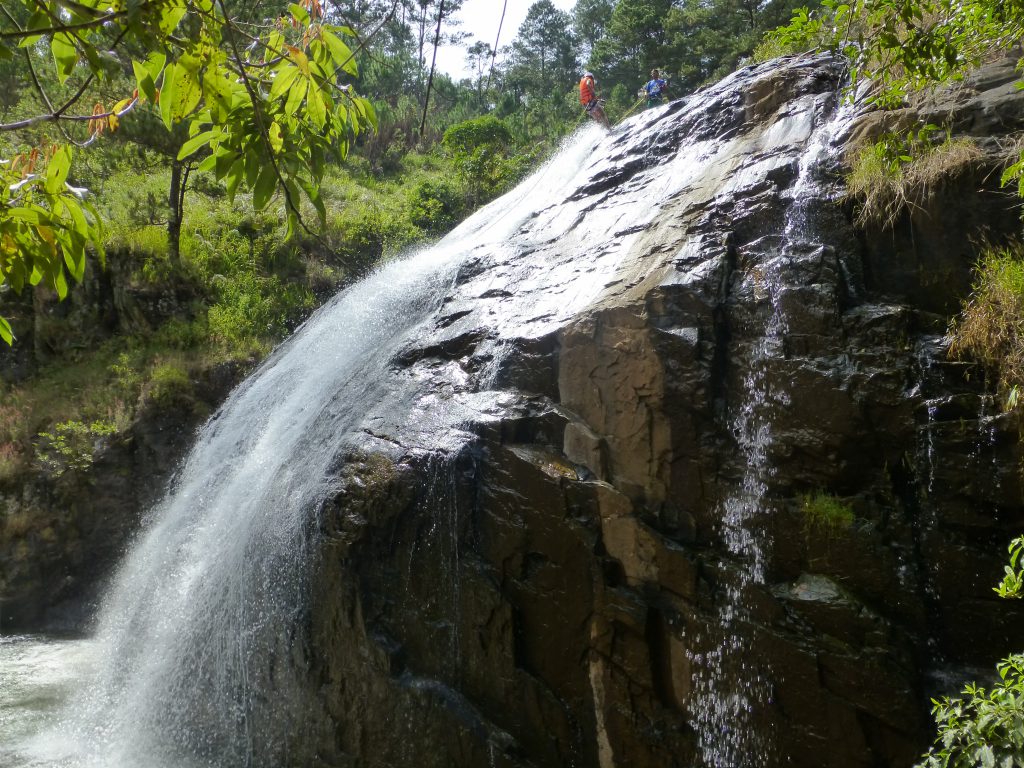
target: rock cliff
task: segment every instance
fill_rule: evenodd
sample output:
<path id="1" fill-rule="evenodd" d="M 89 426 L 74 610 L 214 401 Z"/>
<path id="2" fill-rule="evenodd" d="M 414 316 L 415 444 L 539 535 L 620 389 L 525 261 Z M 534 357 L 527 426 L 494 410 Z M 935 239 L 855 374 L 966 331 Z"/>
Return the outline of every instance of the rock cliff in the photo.
<path id="1" fill-rule="evenodd" d="M 597 150 L 580 160 L 558 201 L 519 221 L 514 214 L 555 187 L 543 172 L 481 215 L 509 235 L 459 255 L 455 275 L 423 269 L 444 291 L 434 312 L 432 287 L 405 285 L 421 332 L 409 343 L 388 336 L 385 317 L 399 301 L 365 313 L 366 338 L 341 339 L 328 320 L 291 343 L 306 359 L 289 368 L 287 343 L 210 424 L 167 518 L 135 564 L 122 572 L 120 592 L 133 598 L 119 641 L 132 653 L 109 689 L 128 733 L 149 729 L 207 763 L 237 748 L 253 765 L 533 767 L 689 766 L 909 766 L 931 738 L 927 697 L 989 672 L 998 657 L 1021 646 L 1022 607 L 998 602 L 992 591 L 1006 543 L 1023 525 L 1018 424 L 999 410 L 976 366 L 947 359 L 943 332 L 968 290 L 979 241 L 1004 242 L 1020 234 L 1019 199 L 997 186 L 1005 143 L 1024 127 L 1024 99 L 1013 87 L 1013 61 L 993 62 L 956 90 L 903 112 L 881 115 L 842 105 L 843 63 L 823 55 L 745 68 L 708 90 L 638 116 L 599 141 L 589 126 L 574 140 Z M 842 189 L 843 158 L 856 140 L 922 120 L 949 123 L 956 134 L 976 137 L 983 157 L 936 189 L 889 228 L 856 228 Z M 50 582 L 29 577 L 20 605 L 39 603 Z M 302 401 L 284 413 L 268 407 L 297 391 Z M 352 299 L 358 309 L 380 292 L 372 284 Z M 347 348 L 382 348 L 372 365 Z M 198 540 L 205 530 L 228 542 L 223 551 Z M 262 501 L 246 502 L 248 485 L 264 485 Z M 137 670 L 138 699 L 120 695 Z M 283 548 L 260 561 L 267 541 Z M 330 366 L 356 360 L 352 374 Z"/>
<path id="2" fill-rule="evenodd" d="M 1000 139 L 1024 127 L 1024 100 L 1013 89 L 1013 61 L 992 63 L 955 92 L 902 114 L 864 114 L 840 105 L 842 62 L 819 56 L 745 69 L 706 91 L 645 114 L 613 133 L 579 174 L 563 204 L 539 212 L 495 252 L 477 252 L 465 261 L 429 331 L 394 360 L 394 376 L 416 384 L 399 404 L 369 412 L 320 519 L 325 537 L 310 618 L 314 630 L 310 663 L 338 731 L 323 740 L 320 753 L 340 765 L 501 766 L 909 766 L 930 740 L 928 696 L 990 671 L 997 657 L 1020 646 L 1024 612 L 994 599 L 1001 553 L 1022 522 L 1019 431 L 986 393 L 981 370 L 948 360 L 942 335 L 969 286 L 980 239 L 1002 241 L 1020 234 L 1018 199 L 999 188 Z M 875 134 L 888 122 L 938 118 L 978 140 L 986 156 L 886 229 L 855 230 L 841 185 L 841 162 L 852 141 Z M 847 513 L 822 516 L 814 506 L 829 501 Z"/>

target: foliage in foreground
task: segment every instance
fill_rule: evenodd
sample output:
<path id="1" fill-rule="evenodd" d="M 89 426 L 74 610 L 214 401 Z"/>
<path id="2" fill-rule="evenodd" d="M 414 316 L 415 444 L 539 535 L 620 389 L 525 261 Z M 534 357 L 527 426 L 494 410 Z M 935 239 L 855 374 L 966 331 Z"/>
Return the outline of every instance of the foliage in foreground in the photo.
<path id="1" fill-rule="evenodd" d="M 971 683 L 964 688 L 961 698 L 944 698 L 933 701 L 933 711 L 939 731 L 935 744 L 919 764 L 917 768 L 1021 768 L 1024 764 L 1024 654 L 1012 654 L 997 665 L 998 680 L 990 689 Z M 1018 537 L 1009 546 L 1009 563 L 1005 568 L 1005 577 L 995 590 L 1002 598 L 1024 598 L 1024 561 L 1024 537 Z"/>
<path id="2" fill-rule="evenodd" d="M 18 0 L 6 4 L 0 20 L 0 60 L 23 59 L 39 99 L 35 115 L 0 124 L 0 132 L 24 131 L 49 123 L 60 129 L 60 145 L 40 144 L 0 166 L 0 277 L 19 292 L 25 285 L 48 285 L 63 299 L 69 280 L 83 277 L 86 244 L 99 245 L 99 216 L 78 201 L 79 193 L 67 183 L 72 157 L 68 144 L 89 142 L 117 125 L 130 110 L 156 109 L 169 132 L 178 124 L 188 124 L 188 138 L 177 151 L 177 163 L 204 152 L 199 169 L 213 171 L 232 196 L 241 186 L 251 190 L 253 208 L 263 210 L 276 190 L 282 190 L 289 228 L 298 226 L 300 201 L 304 195 L 323 221 L 326 215 L 319 191 L 326 156 L 339 151 L 343 157 L 360 132 L 375 125 L 371 104 L 338 81 L 359 74 L 346 39 L 355 38 L 353 30 L 326 23 L 319 0 L 290 5 L 287 18 L 261 25 L 241 25 L 224 0 L 124 3 L 119 0 L 78 0 L 74 3 Z M 99 84 L 120 89 L 119 98 L 105 98 Z M 0 322 L 0 338 L 11 343 L 11 327 Z M 90 114 L 81 105 L 87 95 L 98 99 Z"/>

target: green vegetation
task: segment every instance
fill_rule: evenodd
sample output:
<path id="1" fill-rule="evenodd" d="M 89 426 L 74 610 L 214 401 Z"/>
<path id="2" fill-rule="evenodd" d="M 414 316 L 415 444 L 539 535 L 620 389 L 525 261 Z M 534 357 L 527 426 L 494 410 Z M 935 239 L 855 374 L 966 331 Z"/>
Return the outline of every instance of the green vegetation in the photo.
<path id="1" fill-rule="evenodd" d="M 1007 409 L 1015 408 L 1020 402 L 1020 393 L 1024 387 L 1024 251 L 1019 245 L 985 249 L 976 267 L 976 278 L 971 295 L 965 303 L 959 316 L 952 321 L 948 334 L 950 341 L 949 354 L 954 357 L 975 359 L 982 363 L 997 382 L 997 386 Z"/>
<path id="2" fill-rule="evenodd" d="M 936 141 L 937 127 L 929 125 L 908 136 L 889 134 L 874 143 L 861 147 L 851 162 L 851 170 L 847 177 L 847 196 L 857 201 L 857 223 L 862 226 L 872 222 L 891 228 L 903 211 L 923 206 L 942 184 L 960 174 L 978 166 L 983 154 L 969 137 L 953 139 L 945 132 L 943 141 Z"/>
<path id="3" fill-rule="evenodd" d="M 940 700 L 933 700 L 933 712 L 939 731 L 935 744 L 919 764 L 917 768 L 1011 768 L 1024 766 L 1024 654 L 1012 654 L 997 664 L 998 680 L 990 689 L 969 683 L 963 690 L 961 698 L 944 697 Z M 1009 544 L 1009 563 L 1005 568 L 1005 577 L 995 590 L 1001 597 L 1015 599 L 1024 598 L 1024 537 L 1019 537 Z"/>
<path id="4" fill-rule="evenodd" d="M 818 10 L 797 9 L 789 24 L 767 33 L 758 48 L 758 56 L 826 49 L 843 53 L 851 62 L 852 93 L 863 79 L 871 82 L 868 101 L 882 108 L 902 108 L 910 97 L 962 78 L 972 68 L 994 53 L 1012 51 L 1024 35 L 1024 0 L 823 0 Z M 853 175 L 865 197 L 875 195 L 863 209 L 863 215 L 890 222 L 899 210 L 950 172 L 955 173 L 974 162 L 973 151 L 965 143 L 948 141 L 939 147 L 916 131 L 903 138 L 887 136 L 877 146 L 865 148 Z M 1024 197 L 1024 155 L 1018 146 L 1018 161 L 1010 165 L 1001 176 L 1004 185 L 1015 181 Z M 921 163 L 902 168 L 912 157 Z"/>
<path id="5" fill-rule="evenodd" d="M 851 527 L 854 520 L 852 508 L 837 497 L 820 490 L 801 495 L 799 499 L 800 503 L 799 509 L 803 517 L 805 533 L 809 536 L 828 536 Z"/>
<path id="6" fill-rule="evenodd" d="M 40 433 L 35 455 L 40 463 L 54 475 L 58 477 L 68 469 L 84 469 L 91 465 L 101 440 L 116 433 L 118 428 L 113 422 L 98 420 L 87 424 L 81 421 L 69 420 L 56 425 L 53 431 Z"/>
<path id="7" fill-rule="evenodd" d="M 160 121 L 171 137 L 161 148 L 170 162 L 168 241 L 171 260 L 177 262 L 184 188 L 192 168 L 212 172 L 231 198 L 241 187 L 250 190 L 253 209 L 261 211 L 280 188 L 289 231 L 302 224 L 299 207 L 303 195 L 323 221 L 326 212 L 318 189 L 328 155 L 344 157 L 358 135 L 376 124 L 372 105 L 338 80 L 359 75 L 349 43 L 357 36 L 351 28 L 328 23 L 318 0 L 280 7 L 280 21 L 253 25 L 263 8 L 230 8 L 228 0 L 183 0 L 173 3 L 122 3 L 118 0 L 80 0 L 74 3 L 17 0 L 6 5 L 0 23 L 0 58 L 22 63 L 7 74 L 31 80 L 35 91 L 11 106 L 18 118 L 0 123 L 0 132 L 18 133 L 9 162 L 0 165 L 0 280 L 19 292 L 27 285 L 46 285 L 64 298 L 70 280 L 84 277 L 87 244 L 100 249 L 101 218 L 70 181 L 73 144 L 85 144 L 116 128 L 136 110 Z M 0 337 L 11 343 L 11 327 L 0 322 Z M 82 111 L 91 99 L 92 112 Z"/>

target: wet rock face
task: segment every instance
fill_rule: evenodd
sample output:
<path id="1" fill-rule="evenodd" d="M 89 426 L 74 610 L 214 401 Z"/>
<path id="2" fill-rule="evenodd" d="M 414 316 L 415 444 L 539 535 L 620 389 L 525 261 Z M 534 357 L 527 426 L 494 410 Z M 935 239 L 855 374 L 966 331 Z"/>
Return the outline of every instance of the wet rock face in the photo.
<path id="1" fill-rule="evenodd" d="M 395 361 L 396 376 L 417 382 L 403 406 L 371 414 L 319 520 L 325 536 L 311 615 L 311 668 L 336 728 L 316 749 L 332 765 L 513 766 L 909 766 L 931 738 L 927 701 L 1020 646 L 1021 607 L 997 601 L 991 591 L 1006 544 L 1022 523 L 1017 427 L 999 414 L 974 367 L 948 361 L 941 334 L 969 283 L 979 231 L 996 241 L 1018 235 L 1017 200 L 997 188 L 991 162 L 944 187 L 931 208 L 903 216 L 892 231 L 857 232 L 840 200 L 839 157 L 872 117 L 837 110 L 841 63 L 816 57 L 745 70 L 707 92 L 644 114 L 604 142 L 561 206 L 542 212 L 509 239 L 507 252 L 474 254 L 464 265 L 431 330 Z M 988 69 L 949 105 L 955 125 L 1020 130 L 1023 101 Z"/>

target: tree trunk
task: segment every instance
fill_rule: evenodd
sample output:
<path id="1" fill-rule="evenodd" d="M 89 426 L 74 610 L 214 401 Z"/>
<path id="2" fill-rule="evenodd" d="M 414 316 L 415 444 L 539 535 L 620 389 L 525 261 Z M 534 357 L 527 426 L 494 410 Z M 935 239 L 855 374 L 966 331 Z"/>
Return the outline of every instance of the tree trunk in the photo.
<path id="1" fill-rule="evenodd" d="M 428 109 L 436 63 L 436 57 L 439 44 L 442 23 L 444 16 L 444 0 L 440 0 L 439 4 L 437 25 L 435 35 L 432 62 L 428 79 L 423 112 L 419 134 L 421 139 L 424 135 Z"/>
<path id="2" fill-rule="evenodd" d="M 170 264 L 177 269 L 180 265 L 180 237 L 183 214 L 183 203 L 184 187 L 187 180 L 187 174 L 184 170 L 183 164 L 177 160 L 173 160 L 171 166 L 171 175 L 168 199 L 169 213 L 167 227 Z"/>

